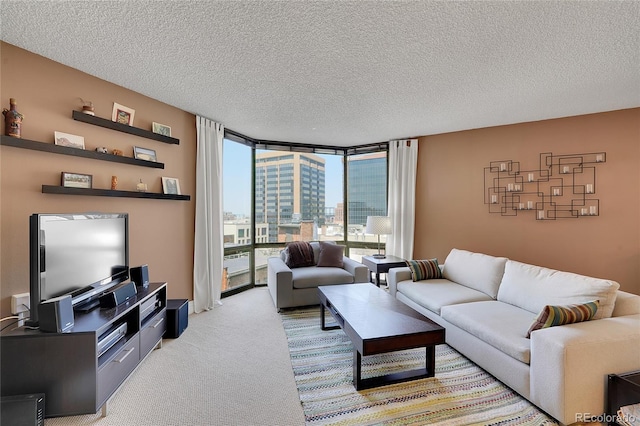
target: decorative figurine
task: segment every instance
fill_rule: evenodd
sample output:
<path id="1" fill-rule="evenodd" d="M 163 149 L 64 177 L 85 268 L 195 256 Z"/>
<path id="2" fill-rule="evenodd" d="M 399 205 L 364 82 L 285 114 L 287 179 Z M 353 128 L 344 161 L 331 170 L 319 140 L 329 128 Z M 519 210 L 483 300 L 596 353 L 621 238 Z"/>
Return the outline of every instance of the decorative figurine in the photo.
<path id="1" fill-rule="evenodd" d="M 105 155 L 108 151 L 106 147 L 99 147 L 95 149 L 95 151 L 101 153 L 105 153 Z"/>
<path id="2" fill-rule="evenodd" d="M 119 149 L 113 149 L 113 155 L 119 156 L 123 156 L 123 151 Z"/>
<path id="3" fill-rule="evenodd" d="M 12 137 L 21 138 L 21 124 L 24 116 L 16 110 L 16 101 L 14 98 L 10 98 L 10 110 L 3 109 L 3 114 L 5 117 L 5 134 Z"/>
<path id="4" fill-rule="evenodd" d="M 80 99 L 83 104 L 82 109 L 82 113 L 89 115 L 95 116 L 94 107 L 92 102 L 90 101 L 84 101 L 81 97 Z"/>
<path id="5" fill-rule="evenodd" d="M 116 191 L 118 182 L 118 177 L 114 175 L 114 176 L 111 177 L 111 189 Z"/>
<path id="6" fill-rule="evenodd" d="M 137 185 L 137 191 L 142 192 L 146 192 L 147 190 L 147 184 L 143 183 L 141 178 L 139 182 Z"/>

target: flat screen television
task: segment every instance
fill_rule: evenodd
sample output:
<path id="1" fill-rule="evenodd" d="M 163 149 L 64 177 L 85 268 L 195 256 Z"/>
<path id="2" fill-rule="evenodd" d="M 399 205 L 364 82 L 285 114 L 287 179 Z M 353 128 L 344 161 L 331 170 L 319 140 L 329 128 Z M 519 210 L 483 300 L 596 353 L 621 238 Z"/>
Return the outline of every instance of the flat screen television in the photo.
<path id="1" fill-rule="evenodd" d="M 55 214 L 33 214 L 30 218 L 30 325 L 38 325 L 37 307 L 40 302 L 64 295 L 70 295 L 75 310 L 89 309 L 97 305 L 100 297 L 106 290 L 129 279 L 128 228 L 128 213 L 105 213 Z"/>

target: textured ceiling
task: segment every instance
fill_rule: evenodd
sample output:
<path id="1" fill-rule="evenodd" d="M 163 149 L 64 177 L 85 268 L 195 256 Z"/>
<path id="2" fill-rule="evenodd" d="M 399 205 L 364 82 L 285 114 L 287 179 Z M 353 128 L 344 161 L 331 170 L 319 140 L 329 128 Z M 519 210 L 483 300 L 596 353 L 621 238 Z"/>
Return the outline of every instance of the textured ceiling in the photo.
<path id="1" fill-rule="evenodd" d="M 228 128 L 254 138 L 325 145 L 354 146 L 392 139 L 636 107 L 640 104 L 640 1 L 453 2 L 447 1 L 94 1 L 22 1 L 0 0 L 0 33 L 4 41 L 182 109 L 223 123 Z"/>

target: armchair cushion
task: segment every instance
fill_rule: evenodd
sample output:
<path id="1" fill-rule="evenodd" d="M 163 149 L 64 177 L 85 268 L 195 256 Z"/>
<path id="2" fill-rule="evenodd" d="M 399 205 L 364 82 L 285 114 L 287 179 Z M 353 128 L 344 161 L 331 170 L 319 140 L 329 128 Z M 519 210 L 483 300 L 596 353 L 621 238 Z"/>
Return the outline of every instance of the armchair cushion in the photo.
<path id="1" fill-rule="evenodd" d="M 347 284 L 354 283 L 354 276 L 344 269 L 330 267 L 320 268 L 316 267 L 307 267 L 297 268 L 292 270 L 293 286 L 294 289 L 314 288 L 321 285 Z"/>
<path id="2" fill-rule="evenodd" d="M 317 264 L 318 267 L 334 267 L 343 268 L 344 266 L 343 258 L 344 254 L 344 246 L 339 245 L 335 244 L 331 244 L 320 241 L 320 249 L 319 258 Z"/>

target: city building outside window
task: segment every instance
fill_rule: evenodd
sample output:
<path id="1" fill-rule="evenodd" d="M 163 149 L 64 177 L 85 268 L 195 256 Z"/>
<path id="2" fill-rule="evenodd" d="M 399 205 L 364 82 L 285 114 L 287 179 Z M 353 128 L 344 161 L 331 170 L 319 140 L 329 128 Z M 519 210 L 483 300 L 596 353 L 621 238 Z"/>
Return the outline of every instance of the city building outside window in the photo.
<path id="1" fill-rule="evenodd" d="M 259 150 L 256 154 L 255 177 L 255 210 L 256 222 L 265 222 L 269 225 L 267 243 L 283 243 L 302 240 L 308 241 L 326 239 L 342 239 L 341 229 L 336 233 L 335 226 L 331 225 L 327 230 L 327 207 L 333 205 L 329 210 L 333 211 L 342 198 L 343 188 L 342 156 L 306 153 L 284 153 L 279 151 Z"/>

